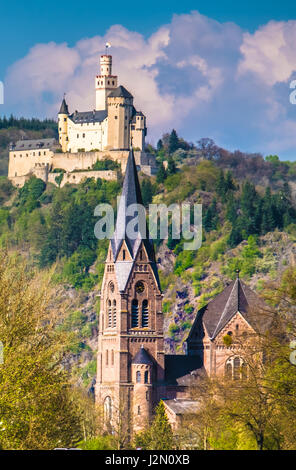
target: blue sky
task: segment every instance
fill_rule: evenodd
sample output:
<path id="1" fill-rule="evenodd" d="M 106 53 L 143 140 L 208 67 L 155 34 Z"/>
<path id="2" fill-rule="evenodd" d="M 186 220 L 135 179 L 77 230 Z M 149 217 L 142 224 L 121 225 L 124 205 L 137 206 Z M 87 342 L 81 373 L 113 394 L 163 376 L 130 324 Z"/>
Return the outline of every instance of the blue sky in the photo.
<path id="1" fill-rule="evenodd" d="M 219 144 L 229 148 L 264 153 L 278 153 L 281 158 L 296 159 L 296 107 L 289 103 L 289 84 L 296 76 L 296 56 L 294 52 L 296 40 L 296 3 L 284 0 L 280 2 L 260 1 L 237 2 L 231 1 L 178 1 L 162 2 L 151 0 L 142 9 L 140 1 L 118 2 L 89 1 L 39 2 L 29 0 L 25 2 L 7 2 L 1 5 L 0 30 L 4 47 L 1 47 L 0 78 L 5 84 L 5 105 L 0 106 L 0 114 L 55 116 L 61 95 L 66 91 L 71 109 L 86 109 L 93 106 L 93 77 L 98 68 L 98 59 L 106 40 L 111 40 L 115 71 L 121 82 L 134 93 L 136 105 L 148 115 L 149 139 L 155 142 L 161 133 L 174 127 L 187 139 L 194 141 L 203 136 L 213 137 Z"/>

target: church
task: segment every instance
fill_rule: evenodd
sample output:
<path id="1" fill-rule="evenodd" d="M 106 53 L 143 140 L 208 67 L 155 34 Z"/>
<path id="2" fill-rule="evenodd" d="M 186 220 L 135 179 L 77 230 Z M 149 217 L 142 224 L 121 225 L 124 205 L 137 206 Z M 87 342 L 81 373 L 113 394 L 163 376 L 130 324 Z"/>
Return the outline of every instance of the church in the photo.
<path id="1" fill-rule="evenodd" d="M 247 333 L 256 334 L 256 326 L 251 312 L 258 311 L 263 307 L 263 301 L 238 277 L 229 283 L 221 293 L 198 312 L 187 339 L 186 355 L 166 355 L 164 349 L 164 315 L 162 311 L 162 295 L 153 243 L 149 236 L 143 237 L 140 230 L 135 240 L 129 237 L 127 228 L 130 218 L 124 209 L 131 204 L 143 204 L 133 150 L 131 150 L 128 159 L 115 229 L 109 245 L 102 284 L 99 321 L 97 363 L 96 402 L 103 406 L 105 422 L 114 428 L 123 415 L 125 424 L 134 432 L 141 430 L 151 420 L 155 406 L 160 400 L 164 401 L 170 422 L 176 427 L 183 414 L 195 410 L 196 404 L 190 397 L 190 387 L 195 386 L 202 377 L 227 374 L 230 379 L 239 380 L 247 371 L 235 343 L 227 344 L 224 340 L 224 336 L 233 337 Z"/>

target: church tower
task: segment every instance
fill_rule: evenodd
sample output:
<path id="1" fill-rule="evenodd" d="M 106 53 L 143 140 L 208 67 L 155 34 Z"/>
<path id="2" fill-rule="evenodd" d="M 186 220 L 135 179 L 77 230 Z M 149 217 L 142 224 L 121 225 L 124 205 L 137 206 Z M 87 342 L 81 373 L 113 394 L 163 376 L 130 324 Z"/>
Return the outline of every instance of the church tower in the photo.
<path id="1" fill-rule="evenodd" d="M 133 152 L 131 149 L 128 159 L 115 230 L 110 243 L 106 261 L 101 293 L 98 341 L 98 359 L 96 393 L 96 403 L 103 405 L 105 422 L 115 429 L 123 422 L 129 431 L 141 429 L 151 418 L 153 408 L 158 402 L 161 396 L 164 379 L 164 358 L 162 297 L 153 244 L 149 236 L 147 228 L 140 226 L 140 217 L 136 212 L 135 217 L 127 215 L 127 208 L 132 204 L 143 204 Z M 129 230 L 131 223 L 135 228 L 133 235 Z"/>
<path id="2" fill-rule="evenodd" d="M 100 59 L 100 74 L 95 77 L 96 102 L 96 110 L 107 110 L 107 97 L 111 91 L 117 88 L 117 76 L 112 75 L 112 55 L 102 55 Z"/>

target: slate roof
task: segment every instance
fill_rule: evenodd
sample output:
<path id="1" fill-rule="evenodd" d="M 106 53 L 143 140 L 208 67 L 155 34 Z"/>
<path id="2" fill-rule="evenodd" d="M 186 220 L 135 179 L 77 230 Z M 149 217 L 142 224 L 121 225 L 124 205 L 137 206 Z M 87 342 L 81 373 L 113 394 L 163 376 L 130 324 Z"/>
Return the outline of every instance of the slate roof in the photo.
<path id="1" fill-rule="evenodd" d="M 173 399 L 163 400 L 165 404 L 173 413 L 177 415 L 181 415 L 190 414 L 198 411 L 199 405 L 200 407 L 199 402 L 194 400 L 177 398 Z"/>
<path id="2" fill-rule="evenodd" d="M 143 344 L 132 361 L 132 364 L 140 364 L 153 365 L 153 361 L 149 354 L 143 346 Z"/>
<path id="3" fill-rule="evenodd" d="M 63 98 L 59 113 L 57 114 L 69 114 L 68 106 L 65 100 L 65 98 Z"/>
<path id="4" fill-rule="evenodd" d="M 118 87 L 109 93 L 108 97 L 118 97 L 133 98 L 133 97 L 129 91 L 124 87 L 122 86 L 120 86 Z"/>
<path id="5" fill-rule="evenodd" d="M 10 145 L 10 150 L 20 151 L 21 150 L 28 150 L 49 149 L 56 145 L 57 143 L 56 139 L 52 138 L 47 139 L 25 140 L 20 140 L 15 143 Z"/>
<path id="6" fill-rule="evenodd" d="M 107 114 L 107 110 L 102 110 L 96 111 L 98 110 L 94 110 L 92 111 L 80 112 L 76 111 L 72 114 L 68 117 L 70 118 L 72 122 L 81 124 L 87 123 L 100 122 L 104 121 L 107 117 L 108 113 Z"/>
<path id="7" fill-rule="evenodd" d="M 193 355 L 165 355 L 165 381 L 167 385 L 171 385 L 188 386 L 195 383 L 198 377 L 202 377 L 205 373 L 203 366 L 202 360 L 199 356 Z"/>
<path id="8" fill-rule="evenodd" d="M 254 327 L 258 326 L 259 322 L 262 324 L 267 320 L 266 316 L 261 322 L 258 314 L 255 319 L 252 313 L 255 307 L 266 308 L 267 307 L 261 298 L 243 282 L 238 278 L 233 281 L 216 297 L 198 312 L 197 316 L 188 338 L 189 340 L 193 333 L 198 320 L 202 317 L 204 326 L 211 340 L 214 339 L 237 312 L 240 312 L 249 324 Z"/>
<path id="9" fill-rule="evenodd" d="M 132 204 L 136 204 L 143 205 L 137 170 L 135 162 L 133 150 L 131 150 L 128 159 L 125 174 L 122 192 L 120 199 L 115 230 L 111 239 L 111 245 L 113 257 L 115 264 L 115 271 L 118 284 L 119 290 L 124 290 L 130 274 L 140 246 L 143 243 L 147 252 L 148 257 L 157 282 L 160 289 L 160 284 L 156 265 L 154 247 L 152 239 L 150 239 L 148 229 L 145 220 L 144 228 L 140 227 L 139 221 L 139 217 L 133 215 L 131 216 L 127 215 L 127 208 Z M 116 261 L 119 252 L 124 240 L 131 255 L 132 261 Z M 130 221 L 136 219 L 135 229 L 139 231 L 132 237 L 127 232 L 127 227 Z"/>

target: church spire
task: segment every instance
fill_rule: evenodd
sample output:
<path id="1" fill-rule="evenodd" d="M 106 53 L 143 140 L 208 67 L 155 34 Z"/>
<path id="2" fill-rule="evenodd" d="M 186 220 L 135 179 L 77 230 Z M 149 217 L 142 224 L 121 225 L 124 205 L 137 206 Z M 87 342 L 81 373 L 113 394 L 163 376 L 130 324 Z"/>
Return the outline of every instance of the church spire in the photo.
<path id="1" fill-rule="evenodd" d="M 149 237 L 148 229 L 146 223 L 141 225 L 139 214 L 127 215 L 127 210 L 130 205 L 135 204 L 143 206 L 141 191 L 139 182 L 137 169 L 134 157 L 133 149 L 131 149 L 128 158 L 122 192 L 119 204 L 115 231 L 111 240 L 111 243 L 114 260 L 115 262 L 123 241 L 125 241 L 130 252 L 132 259 L 134 260 L 137 254 L 141 241 L 144 244 L 149 260 L 155 263 L 155 256 L 153 242 Z M 130 221 L 135 220 L 135 230 L 137 230 L 137 235 L 135 239 L 130 236 L 127 232 L 127 227 Z"/>

